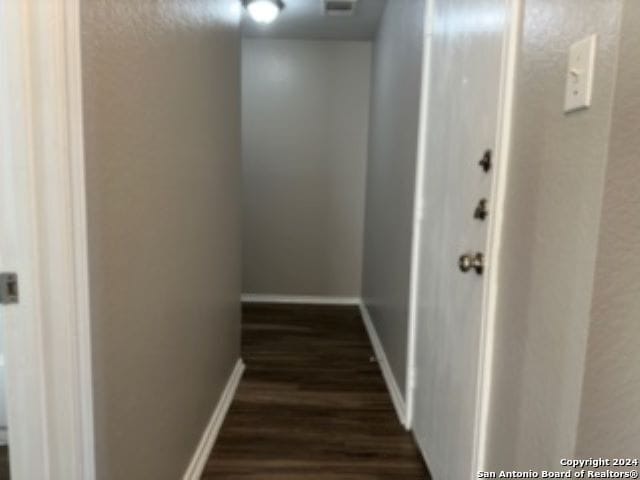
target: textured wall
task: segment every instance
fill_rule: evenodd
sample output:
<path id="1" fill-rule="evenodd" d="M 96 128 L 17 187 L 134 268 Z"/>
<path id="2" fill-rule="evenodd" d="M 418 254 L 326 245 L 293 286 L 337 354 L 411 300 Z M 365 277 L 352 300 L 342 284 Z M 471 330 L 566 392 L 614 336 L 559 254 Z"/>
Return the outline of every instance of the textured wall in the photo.
<path id="1" fill-rule="evenodd" d="M 84 103 L 85 119 L 96 436 L 98 478 L 108 480 L 175 480 L 183 474 L 239 354 L 240 237 L 239 39 L 237 29 L 240 11 L 235 0 L 83 0 L 82 5 Z"/>
<path id="2" fill-rule="evenodd" d="M 619 59 L 605 187 L 592 307 L 592 317 L 589 335 L 577 450 L 578 457 L 600 456 L 612 458 L 637 458 L 640 453 L 640 349 L 640 222 L 640 189 L 637 182 L 640 177 L 640 65 L 637 60 L 640 55 L 640 37 L 637 32 L 640 21 L 640 1 L 626 0 L 623 15 Z"/>
<path id="3" fill-rule="evenodd" d="M 558 468 L 559 458 L 574 454 L 595 266 L 615 71 L 621 1 L 607 0 L 525 0 L 517 72 L 511 157 L 508 177 L 497 317 L 488 460 L 489 468 Z M 593 103 L 590 109 L 566 115 L 562 112 L 568 49 L 570 44 L 592 33 L 599 33 Z"/>
<path id="4" fill-rule="evenodd" d="M 243 40 L 242 90 L 244 227 L 243 292 L 257 294 L 360 296 L 360 288 L 368 118 L 371 45 L 367 42 L 304 41 L 297 40 Z"/>
<path id="5" fill-rule="evenodd" d="M 374 46 L 367 184 L 363 270 L 362 280 L 363 296 L 399 387 L 404 391 L 406 382 L 407 336 L 413 214 L 413 205 L 422 65 L 424 0 L 388 1 Z"/>

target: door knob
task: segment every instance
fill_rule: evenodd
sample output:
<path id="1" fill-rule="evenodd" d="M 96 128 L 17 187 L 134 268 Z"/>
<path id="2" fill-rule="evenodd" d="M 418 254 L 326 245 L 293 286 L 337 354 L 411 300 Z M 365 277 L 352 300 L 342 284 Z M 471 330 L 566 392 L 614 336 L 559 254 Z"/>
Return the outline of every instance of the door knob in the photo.
<path id="1" fill-rule="evenodd" d="M 488 215 L 487 202 L 487 200 L 483 198 L 479 201 L 477 206 L 474 212 L 474 218 L 480 220 L 485 220 Z"/>
<path id="2" fill-rule="evenodd" d="M 482 158 L 478 163 L 480 165 L 484 172 L 488 172 L 491 169 L 492 165 L 492 151 L 490 150 L 486 150 Z"/>
<path id="3" fill-rule="evenodd" d="M 470 253 L 464 254 L 459 257 L 458 265 L 460 269 L 463 273 L 466 273 L 473 269 L 479 275 L 483 274 L 484 266 L 484 257 L 482 253 L 479 252 L 475 253 Z"/>

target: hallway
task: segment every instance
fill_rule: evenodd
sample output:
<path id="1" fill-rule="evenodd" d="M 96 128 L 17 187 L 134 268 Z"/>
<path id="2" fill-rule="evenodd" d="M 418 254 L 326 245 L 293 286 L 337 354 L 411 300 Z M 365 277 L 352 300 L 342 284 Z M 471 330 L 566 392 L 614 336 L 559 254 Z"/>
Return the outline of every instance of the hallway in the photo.
<path id="1" fill-rule="evenodd" d="M 0 201 L 0 480 L 325 480 L 470 480 L 478 478 L 638 478 L 640 467 L 640 135 L 640 0 L 0 0 Z"/>
<path id="2" fill-rule="evenodd" d="M 242 356 L 248 365 L 236 396 L 202 476 L 206 480 L 257 479 L 371 480 L 380 479 L 424 480 L 428 475 L 410 434 L 405 431 L 398 421 L 377 364 L 371 361 L 373 353 L 357 307 L 262 304 L 244 304 L 243 309 L 242 332 Z"/>

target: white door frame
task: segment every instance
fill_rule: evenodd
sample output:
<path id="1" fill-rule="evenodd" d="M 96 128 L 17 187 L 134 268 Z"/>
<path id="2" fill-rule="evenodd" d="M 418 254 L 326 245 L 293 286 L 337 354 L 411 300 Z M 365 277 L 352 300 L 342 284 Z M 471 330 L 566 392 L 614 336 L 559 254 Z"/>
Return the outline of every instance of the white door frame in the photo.
<path id="1" fill-rule="evenodd" d="M 506 8 L 506 27 L 504 36 L 501 65 L 502 73 L 499 97 L 498 118 L 494 167 L 495 173 L 489 208 L 491 213 L 488 227 L 486 280 L 483 293 L 478 371 L 473 462 L 473 473 L 486 469 L 486 453 L 489 431 L 489 420 L 490 410 L 497 308 L 499 289 L 500 252 L 502 245 L 502 232 L 506 198 L 510 152 L 514 96 L 518 53 L 520 41 L 522 14 L 522 0 L 505 0 Z"/>
<path id="2" fill-rule="evenodd" d="M 424 185 L 427 172 L 426 168 L 428 113 L 430 86 L 432 34 L 432 22 L 435 0 L 425 0 L 423 36 L 422 81 L 421 86 L 418 128 L 418 139 L 414 191 L 414 209 L 413 213 L 410 278 L 409 305 L 408 312 L 409 320 L 407 346 L 407 377 L 405 394 L 406 402 L 405 428 L 411 429 L 413 422 L 415 400 L 417 331 L 419 298 L 419 280 L 422 245 L 422 225 L 424 218 L 424 208 L 425 196 Z"/>
<path id="3" fill-rule="evenodd" d="M 474 445 L 472 473 L 484 470 L 490 408 L 490 392 L 494 349 L 495 323 L 498 289 L 499 256 L 508 170 L 516 66 L 521 24 L 522 0 L 504 0 L 506 8 L 506 26 L 502 56 L 502 74 L 498 112 L 498 123 L 494 157 L 495 174 L 489 208 L 492 213 L 489 217 L 484 287 L 480 320 L 479 359 L 478 363 Z M 432 19 L 435 0 L 426 0 L 421 102 L 420 106 L 419 137 L 416 165 L 409 312 L 407 369 L 408 380 L 405 394 L 407 401 L 406 425 L 409 429 L 413 424 L 415 404 L 416 361 L 418 308 L 420 291 L 419 278 L 420 255 L 422 247 L 421 236 L 425 197 L 424 187 L 426 171 L 426 138 L 428 114 L 431 51 Z"/>
<path id="4" fill-rule="evenodd" d="M 95 476 L 87 244 L 82 116 L 79 0 L 9 0 L 0 2 L 0 234 L 0 270 L 17 272 L 20 280 L 20 304 L 0 307 L 0 316 L 6 328 L 6 359 L 9 436 L 12 480 L 93 480 Z"/>

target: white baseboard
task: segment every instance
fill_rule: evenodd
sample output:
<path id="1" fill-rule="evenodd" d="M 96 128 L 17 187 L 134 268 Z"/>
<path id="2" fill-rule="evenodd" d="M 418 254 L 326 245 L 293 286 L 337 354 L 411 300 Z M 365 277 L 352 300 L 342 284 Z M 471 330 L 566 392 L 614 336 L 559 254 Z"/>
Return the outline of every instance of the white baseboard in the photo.
<path id="1" fill-rule="evenodd" d="M 398 417 L 400 422 L 406 429 L 410 429 L 407 417 L 405 401 L 391 369 L 384 349 L 376 331 L 367 308 L 362 300 L 359 305 L 363 321 L 375 353 L 376 358 L 379 364 L 388 390 Z"/>
<path id="2" fill-rule="evenodd" d="M 231 404 L 245 368 L 243 361 L 239 358 L 228 380 L 224 390 L 203 434 L 192 459 L 183 477 L 183 480 L 200 480 L 203 471 L 218 434 Z"/>
<path id="3" fill-rule="evenodd" d="M 334 297 L 328 296 L 296 296 L 261 294 L 242 294 L 241 299 L 242 303 L 279 303 L 302 304 L 331 305 L 360 305 L 360 297 L 346 297 L 338 296 Z"/>

